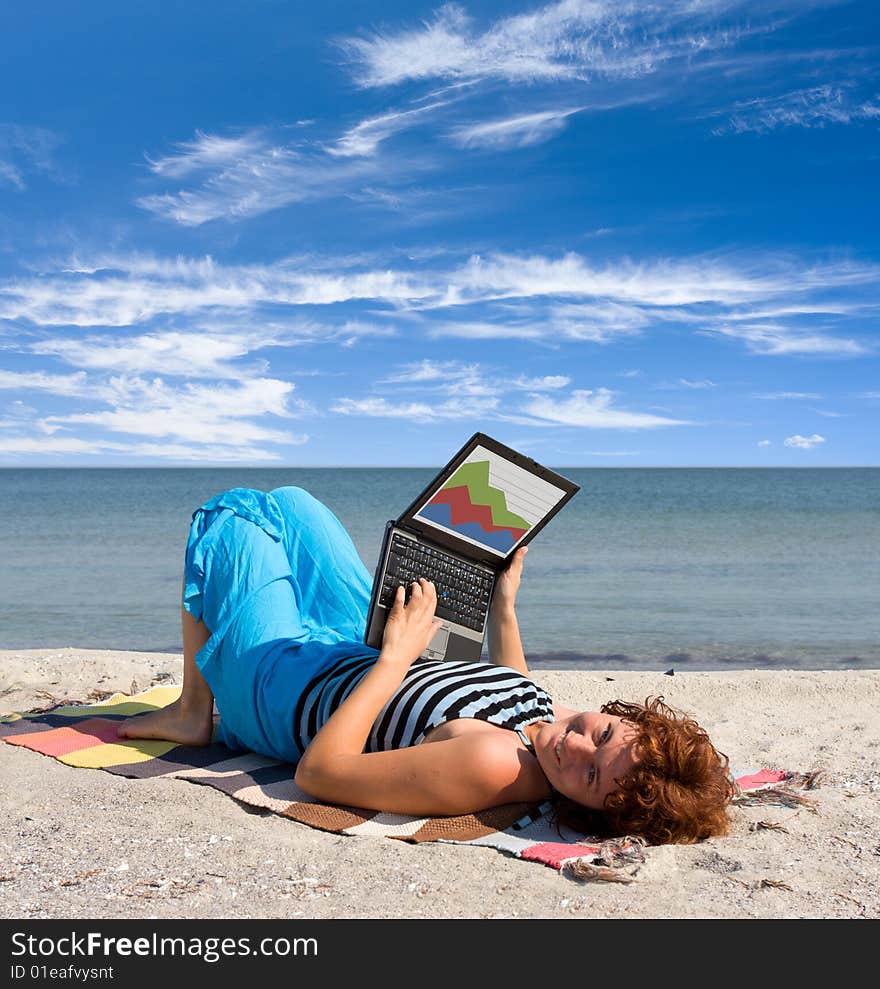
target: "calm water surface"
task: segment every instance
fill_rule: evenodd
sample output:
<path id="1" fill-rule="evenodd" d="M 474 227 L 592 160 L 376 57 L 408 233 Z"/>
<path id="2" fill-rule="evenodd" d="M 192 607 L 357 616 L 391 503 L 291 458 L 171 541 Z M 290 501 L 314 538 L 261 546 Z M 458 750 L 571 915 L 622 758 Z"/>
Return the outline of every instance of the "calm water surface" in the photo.
<path id="1" fill-rule="evenodd" d="M 530 545 L 518 608 L 525 649 L 535 666 L 717 669 L 743 667 L 848 668 L 880 666 L 880 469 L 558 469 L 582 485 L 582 490 Z M 266 490 L 290 484 L 306 487 L 342 519 L 369 571 L 374 569 L 385 521 L 403 509 L 434 476 L 433 469 L 0 469 L 0 648 L 77 647 L 179 651 L 179 594 L 184 546 L 192 510 L 218 492 L 238 485 Z"/>

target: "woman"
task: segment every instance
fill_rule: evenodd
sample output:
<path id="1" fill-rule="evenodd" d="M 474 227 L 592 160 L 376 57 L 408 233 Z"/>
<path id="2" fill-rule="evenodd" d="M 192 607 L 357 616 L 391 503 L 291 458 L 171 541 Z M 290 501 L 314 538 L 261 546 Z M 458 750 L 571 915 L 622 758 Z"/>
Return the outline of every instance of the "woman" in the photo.
<path id="1" fill-rule="evenodd" d="M 214 701 L 221 715 L 217 738 L 232 748 L 253 750 L 296 764 L 296 782 L 318 800 L 424 816 L 465 814 L 512 802 L 557 798 L 560 819 L 585 830 L 640 835 L 650 842 L 690 842 L 727 831 L 726 807 L 733 794 L 726 763 L 697 724 L 655 700 L 642 705 L 615 702 L 596 712 L 576 712 L 558 705 L 530 679 L 514 608 L 527 548 L 520 548 L 495 584 L 488 624 L 489 663 L 428 662 L 418 659 L 441 623 L 433 618 L 437 591 L 424 578 L 411 584 L 408 602 L 402 586 L 387 619 L 381 651 L 362 645 L 372 581 L 346 531 L 332 512 L 302 488 L 284 486 L 269 493 L 239 487 L 216 496 L 194 513 L 186 553 L 183 593 L 184 686 L 180 699 L 171 706 L 129 721 L 118 730 L 121 737 L 166 739 L 201 746 L 211 741 Z"/>

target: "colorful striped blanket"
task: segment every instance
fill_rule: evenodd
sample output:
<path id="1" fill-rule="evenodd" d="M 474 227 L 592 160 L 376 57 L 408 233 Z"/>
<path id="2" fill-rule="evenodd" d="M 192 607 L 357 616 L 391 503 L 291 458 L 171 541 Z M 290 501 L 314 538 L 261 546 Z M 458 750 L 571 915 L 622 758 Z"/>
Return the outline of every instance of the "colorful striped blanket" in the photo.
<path id="1" fill-rule="evenodd" d="M 479 813 L 452 817 L 422 818 L 319 803 L 294 784 L 292 766 L 251 752 L 234 752 L 218 742 L 197 748 L 164 741 L 119 739 L 116 734 L 120 720 L 170 704 L 179 696 L 180 686 L 156 686 L 132 696 L 116 694 L 94 705 L 72 704 L 0 718 L 0 739 L 48 756 L 72 767 L 96 769 L 134 779 L 175 778 L 210 786 L 247 805 L 271 811 L 310 826 L 335 833 L 393 838 L 417 843 L 439 841 L 491 847 L 525 860 L 543 863 L 577 878 L 629 882 L 646 855 L 642 841 L 628 838 L 604 841 L 556 827 L 550 804 L 511 804 Z M 815 780 L 806 775 L 764 770 L 736 775 L 743 802 L 782 803 L 790 807 L 808 801 L 797 791 L 810 787 Z"/>

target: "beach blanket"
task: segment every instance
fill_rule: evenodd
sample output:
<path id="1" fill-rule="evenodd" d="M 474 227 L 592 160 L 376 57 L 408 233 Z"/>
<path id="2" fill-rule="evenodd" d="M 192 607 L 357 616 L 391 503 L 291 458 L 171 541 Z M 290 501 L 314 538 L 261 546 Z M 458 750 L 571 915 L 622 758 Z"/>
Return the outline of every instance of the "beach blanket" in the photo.
<path id="1" fill-rule="evenodd" d="M 604 841 L 561 828 L 554 822 L 551 803 L 511 804 L 478 813 L 451 817 L 423 818 L 320 803 L 295 785 L 293 766 L 252 752 L 233 751 L 217 741 L 203 747 L 182 746 L 169 741 L 119 739 L 115 732 L 123 719 L 167 705 L 179 697 L 180 686 L 157 686 L 133 695 L 117 694 L 95 704 L 68 703 L 42 710 L 0 717 L 0 739 L 48 756 L 72 767 L 98 769 L 132 779 L 175 778 L 212 787 L 249 806 L 261 808 L 313 827 L 339 834 L 384 837 L 417 843 L 437 841 L 490 847 L 524 860 L 542 863 L 579 879 L 630 882 L 646 855 L 643 841 L 631 837 Z M 774 803 L 792 807 L 809 803 L 802 791 L 815 785 L 815 775 L 758 770 L 736 774 L 741 803 Z"/>

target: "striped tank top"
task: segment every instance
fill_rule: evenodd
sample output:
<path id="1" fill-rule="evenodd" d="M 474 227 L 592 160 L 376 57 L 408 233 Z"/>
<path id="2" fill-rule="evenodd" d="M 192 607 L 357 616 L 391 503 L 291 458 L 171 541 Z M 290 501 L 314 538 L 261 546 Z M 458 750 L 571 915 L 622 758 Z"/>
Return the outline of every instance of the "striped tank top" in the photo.
<path id="1" fill-rule="evenodd" d="M 474 718 L 514 731 L 531 748 L 523 730 L 527 726 L 540 721 L 554 721 L 552 698 L 545 691 L 526 676 L 510 668 L 489 663 L 460 661 L 417 660 L 410 668 L 401 684 L 377 717 L 364 748 L 365 753 L 411 747 L 422 741 L 430 730 L 444 723 L 462 718 Z M 300 696 L 294 715 L 295 742 L 303 753 L 322 726 L 350 694 L 376 661 L 376 656 L 348 658 L 312 680 Z"/>

